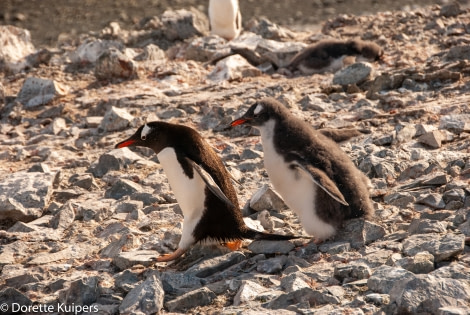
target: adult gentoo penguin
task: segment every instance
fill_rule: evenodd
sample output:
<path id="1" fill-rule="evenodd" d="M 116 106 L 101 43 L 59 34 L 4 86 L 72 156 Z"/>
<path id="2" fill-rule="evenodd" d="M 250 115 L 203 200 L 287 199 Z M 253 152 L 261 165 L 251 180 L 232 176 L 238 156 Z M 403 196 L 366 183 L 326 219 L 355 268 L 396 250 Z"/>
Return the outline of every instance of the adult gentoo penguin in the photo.
<path id="1" fill-rule="evenodd" d="M 129 138 L 117 144 L 115 148 L 121 148 L 129 146 L 142 146 L 150 148 L 155 152 L 168 178 L 169 183 L 182 210 L 184 218 L 182 236 L 177 249 L 174 253 L 159 257 L 156 261 L 163 262 L 173 260 L 184 254 L 189 247 L 197 242 L 210 241 L 228 242 L 233 246 L 239 245 L 241 239 L 290 239 L 296 237 L 264 233 L 249 229 L 244 223 L 235 190 L 231 182 L 231 177 L 218 156 L 208 143 L 193 129 L 186 126 L 162 122 L 151 122 L 142 126 Z"/>
<path id="2" fill-rule="evenodd" d="M 366 61 L 377 61 L 383 56 L 383 49 L 374 42 L 363 41 L 358 39 L 352 40 L 324 40 L 308 46 L 293 57 L 287 66 L 291 70 L 299 69 L 302 73 L 307 74 L 330 72 L 336 72 L 344 66 L 348 64 L 347 59 L 349 55 L 354 59 Z M 350 63 L 355 62 L 352 59 Z"/>
<path id="3" fill-rule="evenodd" d="M 282 197 L 288 206 L 297 214 L 304 229 L 309 235 L 314 235 L 317 242 L 324 240 L 334 235 L 344 220 L 363 216 L 369 218 L 373 215 L 374 211 L 369 195 L 367 184 L 369 182 L 366 176 L 358 170 L 343 150 L 332 140 L 314 129 L 306 122 L 293 116 L 282 104 L 272 98 L 266 98 L 252 105 L 242 117 L 232 122 L 230 126 L 236 126 L 242 124 L 248 124 L 260 130 L 264 154 L 264 164 L 270 179 L 275 189 Z"/>
<path id="4" fill-rule="evenodd" d="M 231 40 L 237 37 L 240 33 L 242 28 L 241 21 L 241 14 L 239 8 L 239 4 L 238 0 L 210 0 L 208 10 L 210 23 L 211 33 L 217 35 L 226 39 Z"/>

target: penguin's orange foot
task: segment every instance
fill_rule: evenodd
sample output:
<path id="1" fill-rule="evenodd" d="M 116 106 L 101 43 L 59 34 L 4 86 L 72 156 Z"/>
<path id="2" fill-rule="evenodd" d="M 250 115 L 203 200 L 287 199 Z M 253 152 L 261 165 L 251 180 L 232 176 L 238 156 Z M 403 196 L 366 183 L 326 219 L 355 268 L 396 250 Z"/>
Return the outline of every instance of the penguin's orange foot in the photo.
<path id="1" fill-rule="evenodd" d="M 235 240 L 237 241 L 226 242 L 224 245 L 228 248 L 233 251 L 238 250 L 242 247 L 242 241 L 240 240 Z"/>
<path id="2" fill-rule="evenodd" d="M 183 254 L 187 251 L 179 248 L 176 251 L 170 254 L 166 254 L 162 255 L 155 260 L 158 262 L 168 262 L 174 260 L 183 255 Z"/>
<path id="3" fill-rule="evenodd" d="M 316 238 L 315 238 L 311 241 L 315 244 L 318 245 L 323 243 L 324 241 L 324 240 Z"/>

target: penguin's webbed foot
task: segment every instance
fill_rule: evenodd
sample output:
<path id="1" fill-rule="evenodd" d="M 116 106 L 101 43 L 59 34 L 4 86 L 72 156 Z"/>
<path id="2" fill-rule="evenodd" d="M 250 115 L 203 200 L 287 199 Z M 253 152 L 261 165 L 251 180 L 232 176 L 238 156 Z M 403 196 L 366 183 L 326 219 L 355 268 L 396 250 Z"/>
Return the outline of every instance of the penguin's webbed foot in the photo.
<path id="1" fill-rule="evenodd" d="M 170 254 L 166 254 L 159 256 L 161 257 L 156 258 L 156 262 L 168 262 L 176 259 L 183 255 L 186 251 L 186 250 L 179 248 L 177 250 Z"/>
<path id="2" fill-rule="evenodd" d="M 242 247 L 242 240 L 234 240 L 236 241 L 226 242 L 224 245 L 228 248 L 233 251 L 238 250 Z"/>

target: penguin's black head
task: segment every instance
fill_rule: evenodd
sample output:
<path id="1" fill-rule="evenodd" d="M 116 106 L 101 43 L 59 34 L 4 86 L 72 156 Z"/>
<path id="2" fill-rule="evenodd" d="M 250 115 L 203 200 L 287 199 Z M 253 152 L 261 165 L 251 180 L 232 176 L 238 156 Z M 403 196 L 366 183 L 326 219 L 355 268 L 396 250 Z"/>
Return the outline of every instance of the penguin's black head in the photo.
<path id="1" fill-rule="evenodd" d="M 285 115 L 289 115 L 287 108 L 275 99 L 270 98 L 266 98 L 253 104 L 243 116 L 238 119 L 234 120 L 230 125 L 233 127 L 238 125 L 245 124 L 252 126 L 261 126 L 265 124 L 268 120 L 272 119 L 276 119 Z"/>
<path id="2" fill-rule="evenodd" d="M 150 148 L 154 150 L 157 154 L 166 147 L 168 146 L 168 136 L 170 124 L 162 122 L 150 122 L 138 128 L 136 132 L 129 138 L 117 144 L 116 144 L 115 148 L 121 148 L 131 146 L 142 146 Z"/>

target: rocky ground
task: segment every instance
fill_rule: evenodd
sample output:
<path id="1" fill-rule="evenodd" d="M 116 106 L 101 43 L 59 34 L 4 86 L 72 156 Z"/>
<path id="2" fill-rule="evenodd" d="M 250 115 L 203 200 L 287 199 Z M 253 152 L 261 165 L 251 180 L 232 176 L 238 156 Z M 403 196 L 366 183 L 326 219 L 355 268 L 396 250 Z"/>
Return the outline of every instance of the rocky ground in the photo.
<path id="1" fill-rule="evenodd" d="M 231 42 L 207 35 L 206 15 L 197 11 L 171 11 L 139 23 L 135 28 L 125 29 L 114 23 L 101 31 L 83 36 L 78 44 L 62 42 L 56 48 L 37 50 L 28 40 L 28 34 L 16 28 L 2 26 L 0 54 L 2 70 L 0 144 L 0 302 L 0 311 L 9 315 L 15 302 L 26 313 L 39 313 L 31 307 L 42 307 L 42 313 L 125 314 L 177 313 L 230 314 L 468 314 L 470 310 L 470 249 L 464 242 L 470 235 L 470 106 L 470 11 L 453 4 L 358 17 L 341 15 L 324 23 L 320 32 L 293 32 L 262 19 L 247 26 L 241 37 Z M 260 139 L 251 128 L 226 129 L 229 121 L 240 116 L 255 100 L 265 96 L 275 97 L 316 128 L 355 128 L 365 133 L 340 145 L 371 180 L 376 216 L 373 221 L 351 220 L 335 238 L 317 246 L 307 239 L 277 242 L 245 241 L 242 250 L 231 252 L 223 247 L 195 247 L 175 263 L 153 263 L 153 258 L 176 249 L 181 233 L 182 214 L 153 152 L 142 148 L 114 150 L 114 145 L 134 132 L 144 121 L 161 120 L 193 126 L 215 147 L 235 178 L 241 183 L 236 185 L 247 225 L 279 233 L 301 233 L 298 220 L 269 187 Z M 337 73 L 308 76 L 288 73 L 281 67 L 305 45 L 326 38 L 357 38 L 376 42 L 385 49 L 384 59 L 374 65 L 357 63 Z"/>

